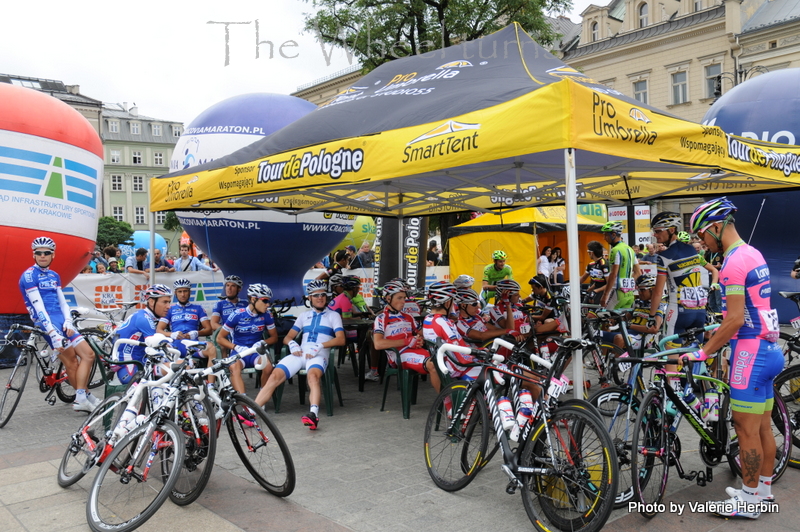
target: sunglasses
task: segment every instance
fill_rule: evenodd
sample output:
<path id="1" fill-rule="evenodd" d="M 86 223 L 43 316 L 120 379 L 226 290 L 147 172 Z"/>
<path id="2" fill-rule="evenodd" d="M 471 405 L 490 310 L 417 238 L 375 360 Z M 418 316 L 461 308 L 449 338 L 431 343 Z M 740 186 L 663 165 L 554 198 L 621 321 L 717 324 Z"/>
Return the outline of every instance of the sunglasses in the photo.
<path id="1" fill-rule="evenodd" d="M 49 256 L 53 254 L 55 252 L 48 250 L 44 251 L 34 251 L 35 255 L 40 256 Z"/>
<path id="2" fill-rule="evenodd" d="M 328 295 L 324 293 L 314 293 L 313 295 L 312 293 L 310 297 L 314 298 L 325 297 Z"/>
<path id="3" fill-rule="evenodd" d="M 266 298 L 260 298 L 257 300 L 263 303 L 268 304 L 270 303 L 270 299 Z"/>

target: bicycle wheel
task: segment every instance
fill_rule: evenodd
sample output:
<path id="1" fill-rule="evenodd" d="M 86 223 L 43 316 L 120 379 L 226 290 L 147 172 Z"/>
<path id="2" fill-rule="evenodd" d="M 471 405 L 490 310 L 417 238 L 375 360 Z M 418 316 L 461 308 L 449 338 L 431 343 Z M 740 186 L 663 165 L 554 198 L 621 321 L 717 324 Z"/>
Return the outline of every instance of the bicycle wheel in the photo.
<path id="1" fill-rule="evenodd" d="M 155 428 L 151 423 L 146 423 L 133 430 L 117 444 L 111 454 L 105 459 L 92 484 L 86 507 L 87 522 L 94 532 L 127 532 L 140 526 L 156 512 L 167 498 L 179 475 L 185 452 L 182 432 L 172 421 L 166 421 Z"/>
<path id="2" fill-rule="evenodd" d="M 123 393 L 115 393 L 105 398 L 81 425 L 79 429 L 72 436 L 59 466 L 57 477 L 58 484 L 62 487 L 67 487 L 79 481 L 99 460 L 105 448 L 107 433 L 115 428 L 128 403 L 120 401 Z"/>
<path id="3" fill-rule="evenodd" d="M 467 486 L 478 473 L 486 455 L 489 436 L 488 409 L 484 398 L 477 389 L 462 381 L 454 381 L 444 388 L 435 400 L 428 415 L 424 435 L 425 462 L 429 474 L 436 485 L 446 491 L 457 491 Z M 457 421 L 453 423 L 454 411 Z"/>
<path id="4" fill-rule="evenodd" d="M 110 355 L 113 347 L 112 337 L 96 328 L 78 330 L 88 343 L 91 336 L 92 343 L 102 350 L 106 355 Z M 95 352 L 95 361 L 93 365 L 89 376 L 87 388 L 94 389 L 104 384 L 101 373 L 98 372 L 98 364 L 103 363 Z"/>
<path id="5" fill-rule="evenodd" d="M 666 489 L 669 470 L 669 459 L 668 426 L 662 396 L 660 390 L 650 390 L 642 399 L 637 417 L 633 427 L 632 438 L 632 449 L 631 476 L 636 501 L 643 503 L 646 507 L 639 512 L 646 517 L 651 518 L 657 514 L 656 507 L 662 500 Z"/>
<path id="6" fill-rule="evenodd" d="M 547 421 L 541 420 L 533 430 L 523 449 L 520 461 L 520 468 L 536 468 L 538 472 L 522 474 L 522 497 L 526 513 L 537 530 L 546 531 L 553 530 L 593 532 L 602 529 L 612 512 L 617 489 L 618 467 L 610 436 L 600 421 L 586 409 L 574 404 L 556 408 Z"/>
<path id="7" fill-rule="evenodd" d="M 599 391 L 590 400 L 600 414 L 601 420 L 609 432 L 619 465 L 618 487 L 614 507 L 618 509 L 626 506 L 634 497 L 631 474 L 632 450 L 632 433 L 639 407 L 638 402 L 627 389 L 620 387 L 611 387 Z"/>
<path id="8" fill-rule="evenodd" d="M 69 382 L 63 362 L 59 362 L 56 371 L 57 378 L 61 381 L 56 384 L 56 394 L 62 402 L 69 404 L 75 401 L 76 391 Z"/>
<path id="9" fill-rule="evenodd" d="M 781 397 L 785 403 L 790 423 L 790 427 L 792 431 L 792 443 L 795 448 L 800 447 L 800 366 L 789 367 L 776 377 L 774 384 L 775 395 Z M 789 466 L 795 468 L 800 468 L 800 457 L 796 456 L 791 456 L 789 462 Z"/>
<path id="10" fill-rule="evenodd" d="M 169 497 L 172 502 L 178 505 L 183 506 L 190 504 L 196 500 L 202 493 L 209 480 L 213 467 L 217 443 L 217 433 L 214 429 L 215 421 L 213 406 L 207 395 L 202 401 L 195 400 L 194 396 L 199 393 L 196 387 L 181 392 L 175 411 L 175 422 L 182 429 L 186 446 L 185 455 L 177 482 L 170 492 Z"/>
<path id="11" fill-rule="evenodd" d="M 772 431 L 775 439 L 776 449 L 773 473 L 773 483 L 780 479 L 790 462 L 793 432 L 786 404 L 780 395 L 775 393 L 772 415 Z M 737 476 L 742 476 L 739 454 L 738 440 L 732 442 L 728 458 L 729 467 L 732 473 Z M 720 405 L 720 420 L 727 420 L 730 405 L 727 394 Z M 736 437 L 732 433 L 730 437 Z"/>
<path id="12" fill-rule="evenodd" d="M 233 399 L 234 403 L 231 413 L 226 422 L 227 428 L 234 447 L 242 462 L 256 481 L 270 493 L 280 497 L 285 497 L 291 494 L 295 488 L 296 476 L 292 457 L 287 444 L 277 427 L 261 408 L 250 398 L 242 394 L 234 394 Z"/>
<path id="13" fill-rule="evenodd" d="M 8 423 L 16 408 L 23 392 L 31 366 L 35 362 L 27 351 L 23 350 L 18 357 L 15 366 L 11 368 L 8 380 L 0 398 L 0 429 Z"/>
<path id="14" fill-rule="evenodd" d="M 793 367 L 800 363 L 800 336 L 798 336 L 784 332 L 780 332 L 779 337 L 778 344 L 781 350 L 784 355 L 786 368 Z"/>

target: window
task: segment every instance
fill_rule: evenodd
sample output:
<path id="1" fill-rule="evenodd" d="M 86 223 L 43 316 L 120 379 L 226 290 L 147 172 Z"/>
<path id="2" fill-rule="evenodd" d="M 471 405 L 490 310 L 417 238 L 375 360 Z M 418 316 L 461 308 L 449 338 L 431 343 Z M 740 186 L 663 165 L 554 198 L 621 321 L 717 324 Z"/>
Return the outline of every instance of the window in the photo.
<path id="1" fill-rule="evenodd" d="M 172 125 L 172 136 L 175 137 L 180 137 L 182 132 L 182 130 L 181 126 L 176 125 Z"/>
<path id="2" fill-rule="evenodd" d="M 140 151 L 133 151 L 132 154 L 132 164 L 137 165 L 141 165 L 142 163 L 142 152 Z"/>
<path id="3" fill-rule="evenodd" d="M 130 127 L 131 125 L 131 134 L 135 135 L 139 135 L 140 133 L 140 123 L 136 122 L 131 122 Z"/>
<path id="4" fill-rule="evenodd" d="M 702 4 L 702 0 L 694 0 L 693 5 L 694 10 L 695 12 L 699 11 L 703 9 Z"/>
<path id="5" fill-rule="evenodd" d="M 155 213 L 156 215 L 156 224 L 161 225 L 165 224 L 166 218 L 166 212 L 164 211 L 159 211 Z"/>
<path id="6" fill-rule="evenodd" d="M 676 72 L 671 75 L 672 87 L 672 104 L 674 105 L 688 102 L 688 80 L 687 82 L 688 75 L 686 71 L 682 71 L 680 72 Z"/>
<path id="7" fill-rule="evenodd" d="M 136 206 L 135 209 L 135 224 L 137 224 L 141 225 L 146 223 L 145 220 L 145 207 L 141 206 Z"/>
<path id="8" fill-rule="evenodd" d="M 714 98 L 716 89 L 718 76 L 721 74 L 721 64 L 713 64 L 705 66 L 705 98 Z"/>
<path id="9" fill-rule="evenodd" d="M 649 8 L 647 3 L 642 3 L 639 7 L 638 11 L 639 19 L 639 27 L 642 28 L 646 27 L 648 24 L 648 18 Z"/>
<path id="10" fill-rule="evenodd" d="M 109 132 L 112 133 L 118 133 L 119 131 L 119 121 L 115 120 L 109 120 Z"/>
<path id="11" fill-rule="evenodd" d="M 769 41 L 768 46 L 769 49 L 776 49 L 777 47 L 777 41 L 775 40 L 771 41 Z"/>
<path id="12" fill-rule="evenodd" d="M 152 127 L 152 132 L 153 136 L 162 136 L 162 125 L 160 124 L 153 124 Z"/>
<path id="13" fill-rule="evenodd" d="M 633 83 L 633 92 L 634 98 L 644 104 L 648 104 L 647 80 L 641 80 Z"/>
<path id="14" fill-rule="evenodd" d="M 110 163 L 115 164 L 119 164 L 121 161 L 121 155 L 119 150 L 110 150 Z"/>
<path id="15" fill-rule="evenodd" d="M 598 22 L 593 22 L 591 25 L 591 40 L 596 42 L 599 38 L 599 26 Z"/>
<path id="16" fill-rule="evenodd" d="M 117 221 L 124 221 L 124 208 L 121 206 L 116 206 L 112 207 L 112 212 L 113 218 Z"/>
<path id="17" fill-rule="evenodd" d="M 123 175 L 111 175 L 111 191 L 123 191 Z"/>
<path id="18" fill-rule="evenodd" d="M 163 166 L 163 162 L 164 160 L 163 156 L 163 152 L 154 152 L 154 166 Z"/>
<path id="19" fill-rule="evenodd" d="M 15 85 L 35 89 L 41 89 L 41 85 L 38 81 L 26 80 L 12 79 L 11 81 L 12 85 Z"/>
<path id="20" fill-rule="evenodd" d="M 133 192 L 143 192 L 144 190 L 143 181 L 144 183 L 144 176 L 132 176 L 133 188 L 132 187 Z"/>

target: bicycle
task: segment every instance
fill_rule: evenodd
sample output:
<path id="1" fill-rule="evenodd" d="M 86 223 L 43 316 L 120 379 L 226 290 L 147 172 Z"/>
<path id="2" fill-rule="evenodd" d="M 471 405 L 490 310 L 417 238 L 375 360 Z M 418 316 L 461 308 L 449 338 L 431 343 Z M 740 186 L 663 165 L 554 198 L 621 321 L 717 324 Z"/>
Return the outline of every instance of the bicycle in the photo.
<path id="1" fill-rule="evenodd" d="M 650 388 L 641 401 L 632 434 L 632 482 L 636 500 L 641 503 L 639 509 L 641 514 L 649 518 L 657 514 L 666 489 L 670 466 L 675 466 L 680 478 L 696 482 L 700 487 L 713 480 L 713 468 L 727 458 L 729 467 L 734 474 L 741 477 L 741 470 L 738 460 L 738 443 L 732 428 L 730 403 L 729 386 L 721 380 L 721 364 L 717 364 L 717 378 L 706 375 L 694 375 L 691 364 L 685 363 L 683 373 L 666 372 L 650 384 Z M 679 392 L 673 389 L 669 377 L 685 376 L 688 388 L 700 392 L 701 388 L 695 385 L 695 380 L 700 380 L 720 391 L 719 420 L 709 421 L 700 416 L 685 400 L 683 390 Z M 785 472 L 791 452 L 791 434 L 788 413 L 780 396 L 775 396 L 772 416 L 777 445 L 773 481 L 777 481 Z M 706 471 L 695 471 L 685 472 L 680 461 L 680 446 L 676 431 L 679 423 L 684 416 L 700 437 L 700 456 L 706 466 Z M 675 360 L 663 360 L 665 356 L 685 354 L 694 350 L 681 347 L 660 352 L 645 358 L 632 358 L 628 362 L 652 366 L 674 364 Z M 671 414 L 668 408 L 669 401 L 674 405 L 677 413 Z"/>
<path id="2" fill-rule="evenodd" d="M 774 385 L 775 395 L 780 397 L 784 402 L 789 415 L 792 437 L 792 443 L 795 448 L 800 447 L 800 366 L 796 365 L 787 367 L 775 378 Z M 789 462 L 789 466 L 793 468 L 800 468 L 800 457 L 791 456 Z"/>
<path id="3" fill-rule="evenodd" d="M 796 361 L 800 361 L 800 315 L 789 321 L 795 331 L 792 335 L 783 331 L 779 333 L 779 344 L 786 360 L 785 367 L 792 366 Z M 800 310 L 800 292 L 794 292 L 780 291 L 779 294 L 783 297 L 795 302 Z"/>
<path id="4" fill-rule="evenodd" d="M 11 418 L 21 398 L 32 366 L 35 364 L 39 388 L 42 393 L 46 393 L 45 400 L 51 406 L 55 404 L 56 396 L 63 402 L 69 404 L 75 400 L 75 391 L 70 384 L 63 363 L 57 358 L 57 354 L 50 349 L 44 338 L 48 334 L 36 327 L 31 327 L 19 324 L 12 324 L 5 338 L 6 343 L 20 347 L 21 351 L 11 371 L 4 389 L 0 398 L 0 428 L 4 427 Z M 16 331 L 25 332 L 31 334 L 26 340 L 16 340 L 12 338 Z"/>
<path id="5" fill-rule="evenodd" d="M 558 340 L 560 354 L 552 364 L 536 355 L 531 355 L 532 361 L 544 367 L 549 367 L 547 395 L 542 381 L 495 366 L 486 358 L 486 352 L 448 344 L 440 346 L 436 355 L 437 364 L 447 374 L 444 358 L 448 350 L 480 357 L 473 365 L 484 369 L 475 381 L 453 381 L 443 389 L 432 406 L 426 423 L 424 445 L 426 466 L 432 479 L 437 486 L 447 491 L 459 490 L 470 483 L 482 466 L 489 439 L 489 417 L 503 457 L 501 468 L 510 479 L 505 492 L 513 495 L 520 487 L 526 513 L 536 529 L 546 531 L 551 529 L 592 531 L 601 529 L 612 511 L 617 479 L 617 466 L 608 433 L 584 401 L 558 407 L 557 398 L 566 388 L 568 382 L 561 374 L 571 351 L 586 346 L 583 340 Z M 537 411 L 521 429 L 518 439 L 520 443 L 514 450 L 504 429 L 494 390 L 494 374 L 535 384 L 542 389 L 534 406 Z M 513 344 L 497 339 L 495 345 L 513 349 Z"/>
<path id="6" fill-rule="evenodd" d="M 280 497 L 285 497 L 291 494 L 295 488 L 296 476 L 292 457 L 287 444 L 277 427 L 269 418 L 262 407 L 246 395 L 237 393 L 230 382 L 226 369 L 242 357 L 256 352 L 264 356 L 268 348 L 264 343 L 240 353 L 234 353 L 230 357 L 218 360 L 213 366 L 203 369 L 189 370 L 188 374 L 194 374 L 194 382 L 200 388 L 203 383 L 202 378 L 214 375 L 217 380 L 217 389 L 207 388 L 206 393 L 211 402 L 216 422 L 214 431 L 218 434 L 224 422 L 238 456 L 247 470 L 260 485 L 270 493 Z M 255 368 L 260 370 L 264 366 Z"/>

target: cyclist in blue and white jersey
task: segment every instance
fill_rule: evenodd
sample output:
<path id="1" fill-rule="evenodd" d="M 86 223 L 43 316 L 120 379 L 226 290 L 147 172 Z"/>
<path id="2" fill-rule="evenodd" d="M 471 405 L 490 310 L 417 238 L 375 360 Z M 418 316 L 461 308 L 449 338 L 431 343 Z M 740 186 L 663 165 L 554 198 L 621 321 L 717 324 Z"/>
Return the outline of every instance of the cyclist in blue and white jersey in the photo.
<path id="1" fill-rule="evenodd" d="M 156 335 L 159 318 L 166 316 L 170 306 L 173 294 L 171 289 L 167 286 L 162 284 L 155 284 L 144 290 L 142 296 L 146 301 L 146 308 L 139 310 L 127 318 L 116 330 L 116 337 L 123 339 L 130 339 L 142 342 Z M 122 345 L 117 353 L 112 354 L 119 361 L 130 360 L 143 361 L 146 348 L 142 346 Z M 123 365 L 117 372 L 118 379 L 124 384 L 129 383 L 135 372 L 134 366 Z"/>
<path id="2" fill-rule="evenodd" d="M 346 341 L 341 315 L 327 307 L 330 297 L 327 281 L 316 279 L 307 284 L 306 291 L 312 308 L 299 316 L 283 341 L 289 347 L 290 355 L 282 358 L 269 380 L 254 400 L 262 407 L 270 400 L 275 389 L 302 369 L 306 370 L 309 389 L 310 412 L 301 418 L 303 424 L 311 430 L 316 430 L 319 422 L 319 405 L 321 397 L 321 379 L 327 367 L 331 347 L 344 346 Z M 302 343 L 298 344 L 295 340 L 298 335 L 302 335 Z"/>
<path id="3" fill-rule="evenodd" d="M 229 316 L 217 337 L 217 341 L 220 346 L 240 353 L 262 342 L 268 345 L 277 343 L 277 331 L 269 307 L 273 294 L 270 288 L 265 284 L 256 283 L 248 286 L 247 292 L 249 301 L 248 307 L 238 309 Z M 235 390 L 239 393 L 245 394 L 245 386 L 240 372 L 246 368 L 253 368 L 257 365 L 267 364 L 263 367 L 260 385 L 263 387 L 272 371 L 273 367 L 267 356 L 255 353 L 244 357 L 230 367 L 230 380 Z M 263 338 L 266 331 L 267 339 Z"/>
<path id="4" fill-rule="evenodd" d="M 180 340 L 198 340 L 199 337 L 211 335 L 211 324 L 202 306 L 190 303 L 191 291 L 191 283 L 188 279 L 182 278 L 174 281 L 173 286 L 177 302 L 170 307 L 165 316 L 160 318 L 157 327 L 157 332 L 173 338 L 173 346 L 180 351 L 182 356 L 187 356 L 186 346 Z M 201 356 L 205 358 L 215 357 L 215 350 L 213 344 L 209 343 Z"/>
<path id="5" fill-rule="evenodd" d="M 35 264 L 23 272 L 19 284 L 26 307 L 34 324 L 48 334 L 45 338 L 53 351 L 64 365 L 69 383 L 76 391 L 76 398 L 72 406 L 76 412 L 90 412 L 101 402 L 87 391 L 88 380 L 95 357 L 91 348 L 81 335 L 77 332 L 70 317 L 70 312 L 62 291 L 60 276 L 49 268 L 55 257 L 56 244 L 50 237 L 38 237 L 31 242 Z"/>
<path id="6" fill-rule="evenodd" d="M 213 332 L 219 330 L 224 324 L 231 313 L 240 308 L 244 308 L 248 306 L 248 301 L 239 298 L 239 294 L 243 286 L 243 281 L 239 276 L 233 275 L 225 277 L 224 292 L 224 298 L 217 302 L 213 308 L 210 320 Z"/>

